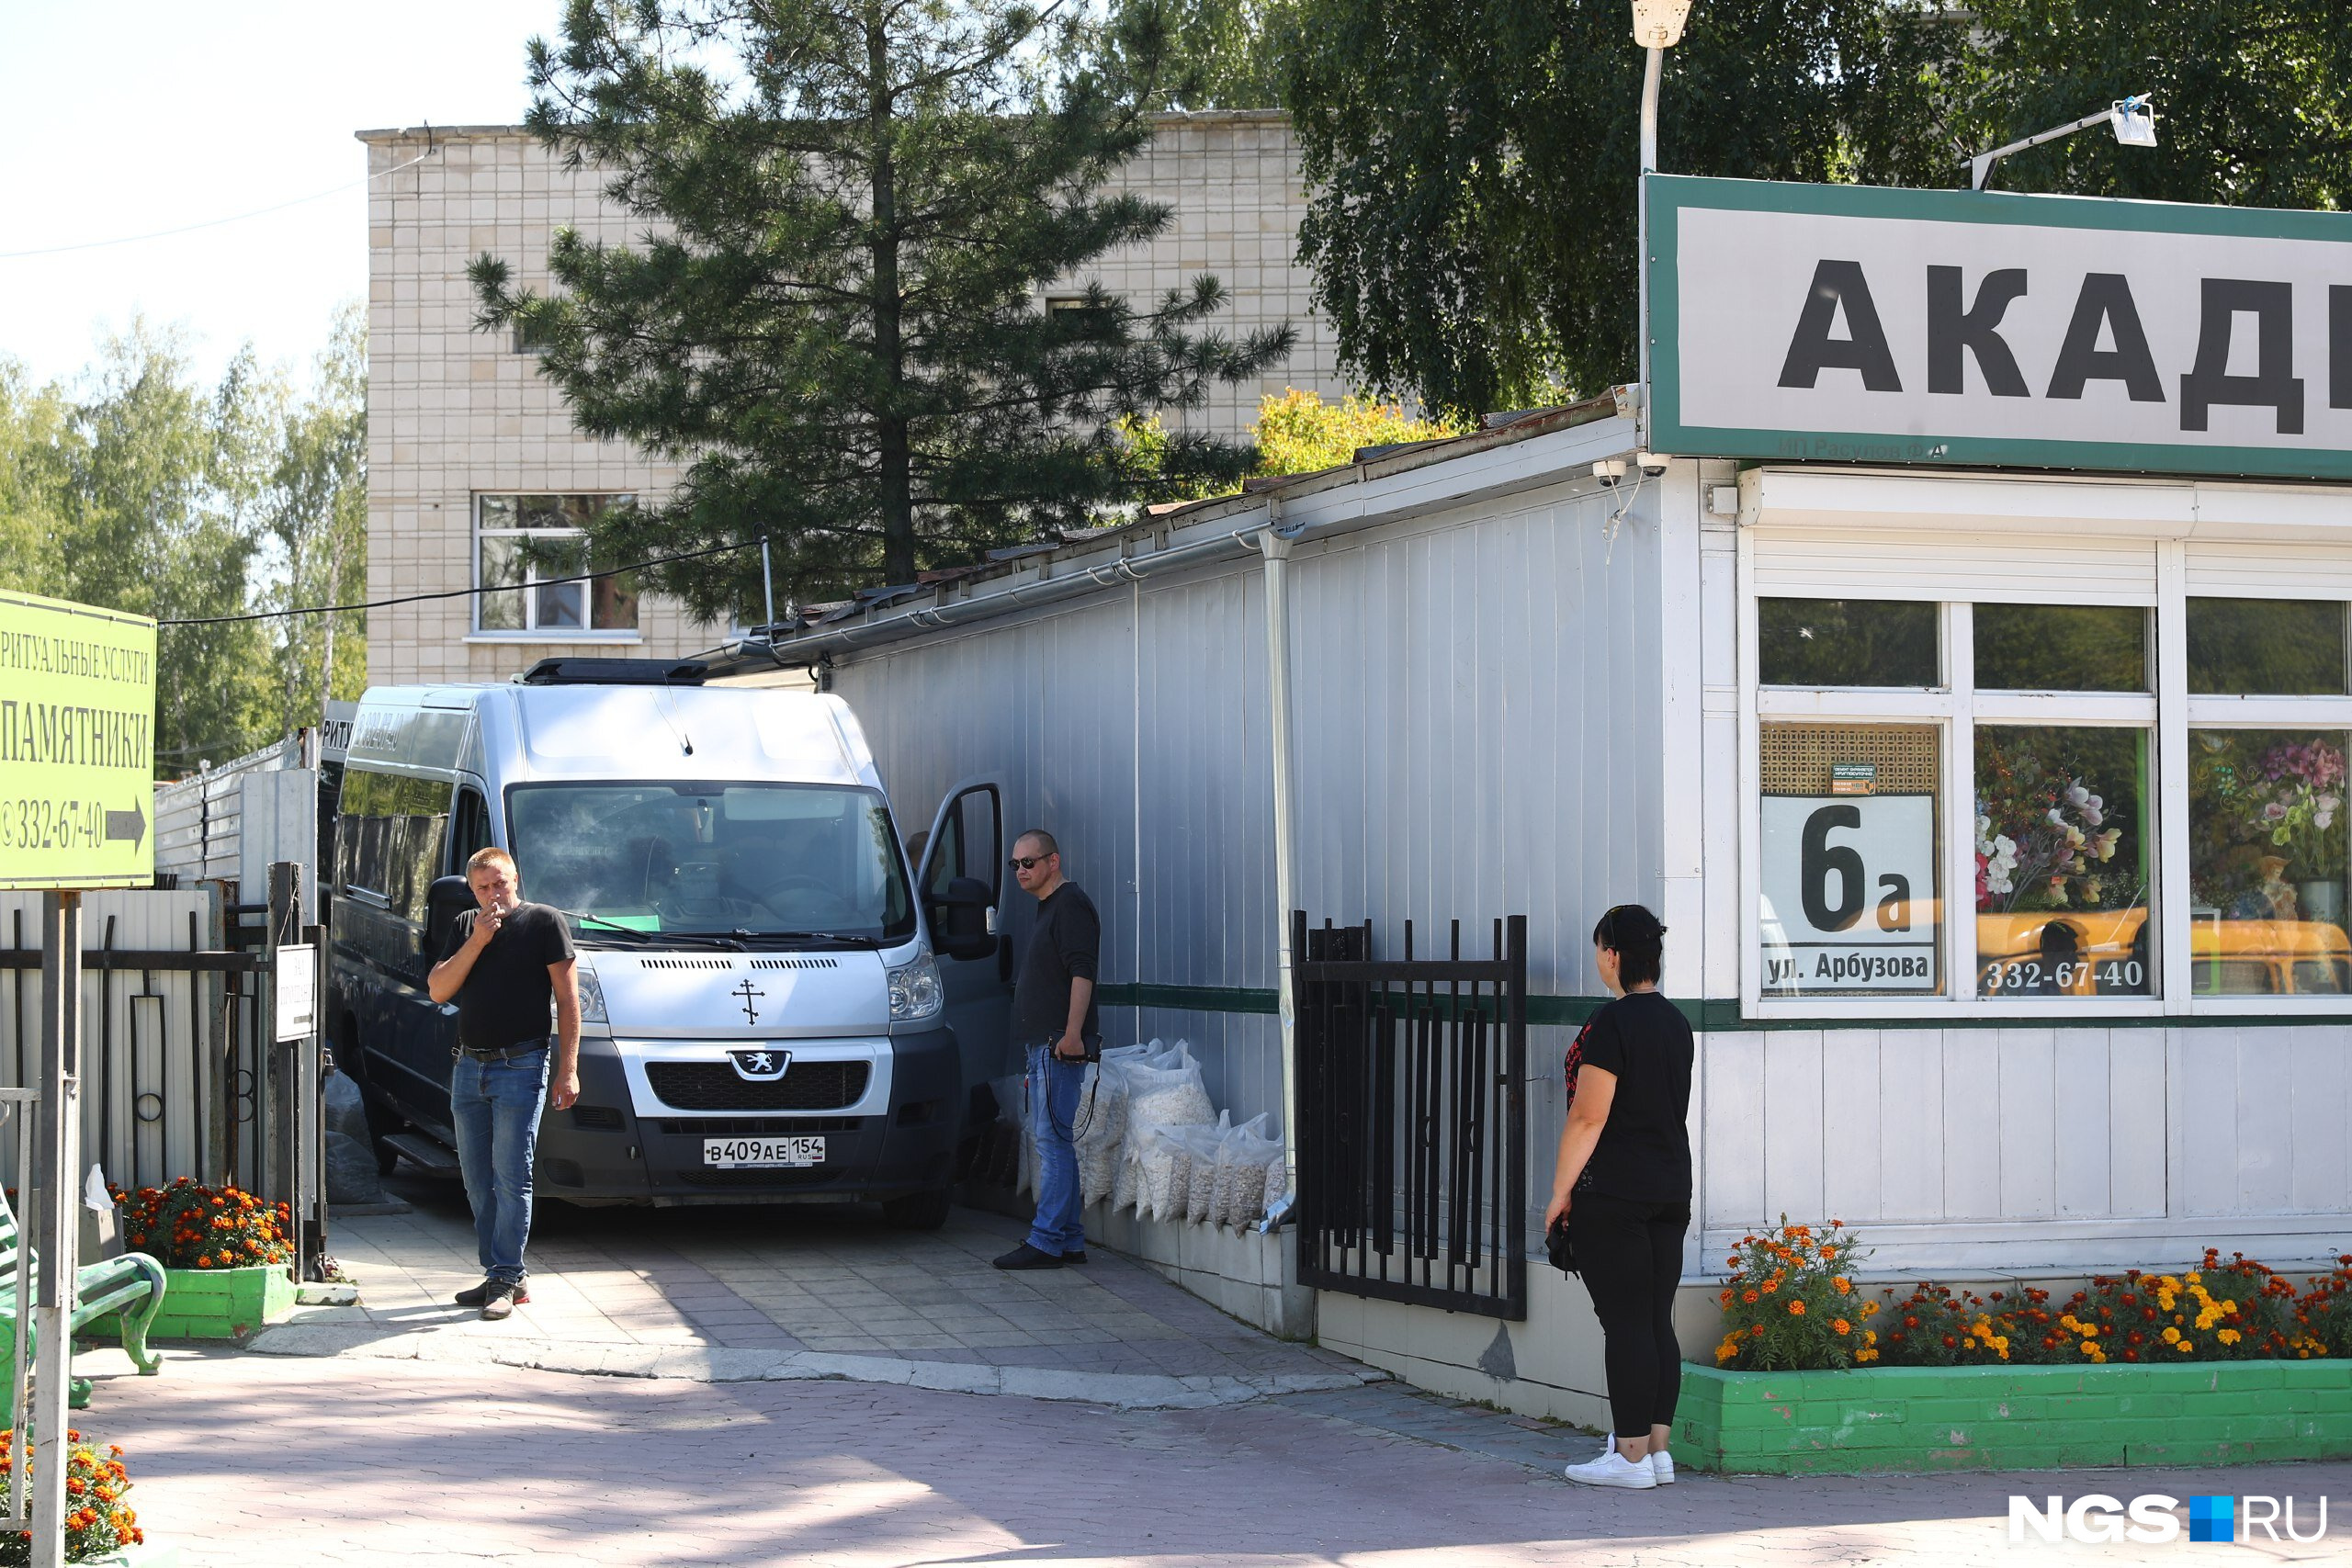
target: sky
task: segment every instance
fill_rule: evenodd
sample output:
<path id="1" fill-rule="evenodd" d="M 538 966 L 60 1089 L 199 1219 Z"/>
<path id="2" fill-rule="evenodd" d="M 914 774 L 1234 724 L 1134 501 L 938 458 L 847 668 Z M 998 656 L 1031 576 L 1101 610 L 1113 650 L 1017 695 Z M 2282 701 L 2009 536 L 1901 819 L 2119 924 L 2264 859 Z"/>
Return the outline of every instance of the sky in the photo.
<path id="1" fill-rule="evenodd" d="M 338 0 L 0 0 L 0 355 L 21 361 L 35 382 L 71 378 L 95 358 L 99 339 L 142 313 L 153 322 L 183 324 L 197 367 L 209 379 L 248 341 L 262 358 L 303 372 L 324 342 L 335 304 L 366 294 L 366 152 L 354 131 L 385 127 L 517 122 L 526 109 L 525 41 L 556 31 L 561 0 L 403 0 L 396 6 Z M 198 224 L 209 226 L 164 237 L 93 245 Z M 214 222 L 288 203 L 282 209 L 236 221 Z"/>

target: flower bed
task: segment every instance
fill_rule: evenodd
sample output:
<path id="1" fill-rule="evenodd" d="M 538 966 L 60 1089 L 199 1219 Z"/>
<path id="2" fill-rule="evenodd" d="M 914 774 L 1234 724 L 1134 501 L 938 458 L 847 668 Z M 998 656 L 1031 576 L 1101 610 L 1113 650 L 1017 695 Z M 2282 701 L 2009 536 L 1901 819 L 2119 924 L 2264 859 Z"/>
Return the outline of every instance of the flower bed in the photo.
<path id="1" fill-rule="evenodd" d="M 155 1338 L 237 1338 L 293 1310 L 296 1292 L 288 1266 L 293 1252 L 285 1234 L 287 1205 L 270 1205 L 236 1188 L 213 1189 L 183 1177 L 164 1186 L 117 1195 L 123 1208 L 126 1245 L 153 1256 L 165 1266 L 167 1291 L 148 1333 Z M 85 1332 L 95 1337 L 119 1332 L 112 1314 L 94 1321 Z"/>
<path id="2" fill-rule="evenodd" d="M 150 1339 L 235 1339 L 289 1314 L 296 1303 L 296 1288 L 288 1266 L 261 1263 L 228 1269 L 167 1269 L 164 1299 L 149 1329 Z M 94 1320 L 82 1333 L 88 1337 L 109 1339 L 120 1333 L 116 1317 L 110 1314 Z"/>
<path id="3" fill-rule="evenodd" d="M 1719 1299 L 1726 1318 L 1714 1368 L 1687 1367 L 1672 1450 L 1697 1468 L 1756 1473 L 2206 1463 L 2352 1457 L 2352 1255 L 2304 1286 L 2240 1255 L 2225 1262 L 2209 1249 L 2201 1268 L 2173 1275 L 2134 1270 L 2097 1278 L 2062 1303 L 2037 1287 L 1978 1294 L 1928 1283 L 1865 1299 L 1853 1276 L 1868 1254 L 1837 1220 L 1820 1231 L 1784 1219 L 1778 1230 L 1744 1239 Z"/>
<path id="4" fill-rule="evenodd" d="M 130 1555 L 144 1539 L 130 1507 L 122 1500 L 131 1488 L 119 1447 L 110 1447 L 104 1458 L 85 1443 L 81 1431 L 69 1429 L 66 1477 L 65 1559 L 68 1562 L 146 1562 L 150 1559 Z M 12 1433 L 0 1427 L 0 1512 L 11 1504 L 19 1467 L 11 1450 Z M 31 1562 L 30 1532 L 0 1531 L 0 1568 Z"/>
<path id="5" fill-rule="evenodd" d="M 1871 1367 L 1839 1371 L 1746 1372 L 1687 1365 L 1670 1447 L 1678 1463 L 1710 1472 L 1775 1474 L 2210 1464 L 2352 1458 L 2352 1359 L 2334 1359 L 2156 1365 Z"/>

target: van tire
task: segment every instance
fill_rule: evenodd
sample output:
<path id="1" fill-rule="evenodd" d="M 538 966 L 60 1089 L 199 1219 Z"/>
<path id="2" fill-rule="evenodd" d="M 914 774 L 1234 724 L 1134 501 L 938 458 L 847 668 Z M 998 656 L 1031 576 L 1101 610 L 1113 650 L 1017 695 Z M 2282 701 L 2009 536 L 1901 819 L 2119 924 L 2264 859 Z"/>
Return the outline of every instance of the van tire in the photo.
<path id="1" fill-rule="evenodd" d="M 886 1200 L 882 1203 L 885 1221 L 894 1228 L 920 1231 L 938 1230 L 944 1225 L 952 1208 L 953 1190 L 943 1186 Z"/>

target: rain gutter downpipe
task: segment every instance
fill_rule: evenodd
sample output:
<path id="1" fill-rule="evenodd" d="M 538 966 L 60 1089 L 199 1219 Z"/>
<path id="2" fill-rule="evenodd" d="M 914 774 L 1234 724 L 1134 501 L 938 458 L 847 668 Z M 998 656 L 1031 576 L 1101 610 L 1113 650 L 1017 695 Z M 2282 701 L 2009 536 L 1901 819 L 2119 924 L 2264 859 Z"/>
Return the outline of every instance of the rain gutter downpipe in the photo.
<path id="1" fill-rule="evenodd" d="M 1292 546 L 1303 529 L 1281 525 L 1281 498 L 1269 495 L 1266 525 L 1251 537 L 1263 558 L 1269 685 L 1269 726 L 1273 815 L 1273 848 L 1280 1055 L 1282 1077 L 1282 1134 L 1288 1192 L 1297 1190 L 1296 1013 L 1292 917 L 1297 903 L 1296 853 L 1294 818 L 1294 777 L 1291 725 L 1290 623 L 1287 570 Z"/>

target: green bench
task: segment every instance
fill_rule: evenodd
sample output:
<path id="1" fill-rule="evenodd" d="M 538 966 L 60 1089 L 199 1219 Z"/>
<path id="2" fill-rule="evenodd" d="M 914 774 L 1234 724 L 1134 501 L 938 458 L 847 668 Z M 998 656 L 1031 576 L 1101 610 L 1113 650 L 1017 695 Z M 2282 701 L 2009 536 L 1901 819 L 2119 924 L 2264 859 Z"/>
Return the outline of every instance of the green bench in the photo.
<path id="1" fill-rule="evenodd" d="M 155 1258 L 135 1251 L 78 1268 L 69 1325 L 74 1331 L 106 1314 L 118 1313 L 121 1345 L 141 1375 L 153 1375 L 160 1371 L 160 1360 L 146 1348 L 147 1330 L 163 1304 L 166 1288 L 165 1269 Z M 22 1311 L 16 1298 L 16 1269 L 21 1239 L 13 1207 L 5 1192 L 0 1192 L 0 1421 L 12 1417 L 13 1391 L 6 1371 L 12 1358 Z M 92 1390 L 88 1379 L 74 1378 L 68 1400 L 72 1408 L 86 1408 Z M 28 1363 L 36 1349 L 28 1331 L 26 1341 Z M 39 1263 L 36 1258 L 30 1277 L 39 1280 Z"/>

